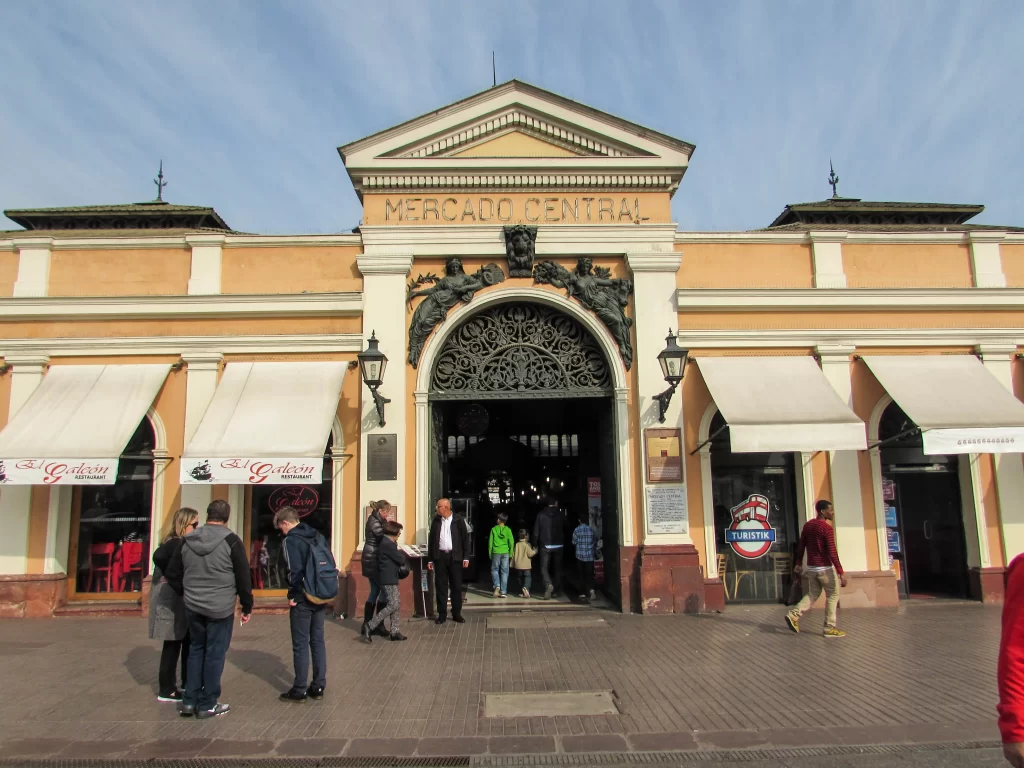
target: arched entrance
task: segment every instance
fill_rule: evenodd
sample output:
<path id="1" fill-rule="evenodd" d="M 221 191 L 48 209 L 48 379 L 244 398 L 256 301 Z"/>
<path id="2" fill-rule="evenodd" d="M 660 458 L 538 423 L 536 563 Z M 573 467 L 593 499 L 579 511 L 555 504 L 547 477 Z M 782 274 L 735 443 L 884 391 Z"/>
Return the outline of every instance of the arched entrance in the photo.
<path id="1" fill-rule="evenodd" d="M 970 461 L 967 455 L 925 455 L 920 429 L 895 402 L 890 402 L 883 411 L 878 426 L 878 437 L 880 441 L 881 487 L 885 515 L 886 547 L 896 566 L 899 594 L 903 597 L 966 597 L 968 593 L 968 564 L 962 500 L 960 461 Z"/>
<path id="2" fill-rule="evenodd" d="M 507 513 L 514 535 L 522 529 L 531 531 L 544 494 L 553 495 L 566 512 L 566 572 L 573 576 L 570 535 L 580 517 L 585 517 L 598 534 L 600 563 L 597 568 L 600 584 L 619 585 L 618 550 L 621 545 L 615 373 L 602 344 L 578 318 L 543 302 L 514 301 L 493 303 L 459 319 L 431 354 L 427 398 L 429 406 L 430 464 L 427 470 L 429 499 L 447 496 L 473 526 L 475 549 L 466 581 L 490 592 L 490 571 L 487 559 L 487 537 L 499 511 Z M 618 588 L 607 591 L 618 604 Z"/>

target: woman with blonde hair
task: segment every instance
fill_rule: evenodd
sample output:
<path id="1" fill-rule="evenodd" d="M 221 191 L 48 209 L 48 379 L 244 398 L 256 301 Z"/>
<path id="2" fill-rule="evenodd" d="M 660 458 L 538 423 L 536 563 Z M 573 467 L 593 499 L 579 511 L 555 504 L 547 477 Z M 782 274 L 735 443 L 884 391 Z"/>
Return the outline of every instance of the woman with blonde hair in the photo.
<path id="1" fill-rule="evenodd" d="M 163 575 L 169 562 L 181 544 L 183 537 L 199 526 L 199 515 L 195 509 L 185 507 L 176 511 L 172 520 L 170 531 L 153 555 L 152 581 L 149 608 L 149 638 L 163 641 L 159 671 L 159 685 L 158 702 L 181 702 L 184 693 L 176 684 L 176 671 L 180 656 L 181 678 L 181 687 L 185 688 L 190 641 L 183 600 L 168 584 Z"/>

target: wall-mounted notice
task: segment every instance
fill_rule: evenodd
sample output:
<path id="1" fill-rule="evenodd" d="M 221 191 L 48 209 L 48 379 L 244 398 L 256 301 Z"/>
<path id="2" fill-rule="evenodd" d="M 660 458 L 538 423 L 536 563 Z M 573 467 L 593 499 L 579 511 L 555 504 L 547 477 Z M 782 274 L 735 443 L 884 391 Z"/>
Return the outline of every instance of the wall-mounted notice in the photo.
<path id="1" fill-rule="evenodd" d="M 646 453 L 647 477 L 648 482 L 669 482 L 678 483 L 682 481 L 681 431 L 677 428 L 651 428 L 644 430 Z"/>
<path id="2" fill-rule="evenodd" d="M 685 484 L 675 486 L 659 486 L 647 488 L 647 512 L 648 532 L 658 534 L 679 534 L 688 532 L 688 523 L 686 503 L 686 493 Z"/>

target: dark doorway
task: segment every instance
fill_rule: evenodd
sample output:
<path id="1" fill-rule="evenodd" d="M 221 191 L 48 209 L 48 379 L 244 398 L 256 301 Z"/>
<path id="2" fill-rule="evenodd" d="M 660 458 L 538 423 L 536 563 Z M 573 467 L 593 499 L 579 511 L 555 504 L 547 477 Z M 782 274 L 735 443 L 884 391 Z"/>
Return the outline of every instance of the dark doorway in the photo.
<path id="1" fill-rule="evenodd" d="M 434 402 L 432 420 L 437 451 L 435 495 L 452 497 L 454 511 L 465 515 L 473 528 L 474 551 L 465 580 L 489 590 L 491 577 L 487 549 L 488 536 L 499 511 L 507 514 L 514 536 L 521 528 L 529 531 L 532 539 L 533 525 L 545 494 L 553 495 L 565 513 L 565 573 L 573 583 L 575 573 L 570 534 L 584 515 L 597 534 L 599 561 L 596 566 L 598 586 L 617 584 L 618 541 L 617 496 L 611 398 L 587 398 L 460 401 Z M 534 592 L 540 585 L 539 558 L 534 558 Z M 610 599 L 617 603 L 615 590 L 608 590 Z"/>
<path id="2" fill-rule="evenodd" d="M 967 561 L 959 479 L 957 474 L 959 457 L 955 455 L 924 455 L 922 437 L 915 425 L 894 402 L 886 410 L 879 425 L 879 438 L 884 441 L 881 450 L 883 477 L 883 502 L 886 506 L 887 538 L 889 553 L 895 562 L 899 578 L 898 587 L 902 597 L 941 597 L 964 598 L 968 595 Z"/>

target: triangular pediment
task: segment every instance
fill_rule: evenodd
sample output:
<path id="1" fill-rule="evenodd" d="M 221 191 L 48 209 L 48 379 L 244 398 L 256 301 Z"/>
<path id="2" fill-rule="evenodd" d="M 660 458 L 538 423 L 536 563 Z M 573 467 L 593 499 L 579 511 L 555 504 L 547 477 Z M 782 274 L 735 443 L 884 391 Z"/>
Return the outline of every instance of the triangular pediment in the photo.
<path id="1" fill-rule="evenodd" d="M 593 186 L 633 188 L 674 192 L 686 168 L 693 145 L 518 81 L 511 81 L 431 113 L 338 148 L 357 193 L 440 188 L 540 188 L 571 185 L 578 188 Z"/>

